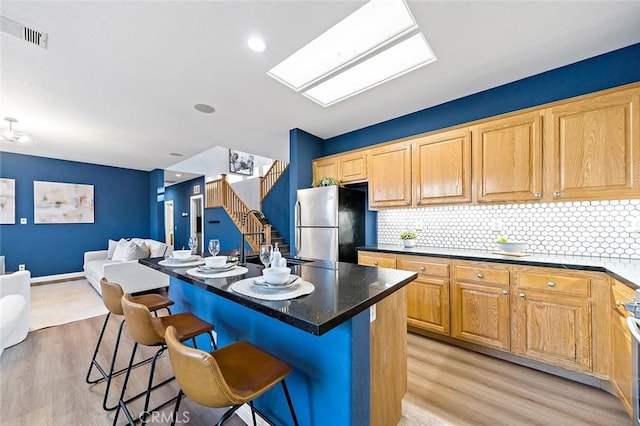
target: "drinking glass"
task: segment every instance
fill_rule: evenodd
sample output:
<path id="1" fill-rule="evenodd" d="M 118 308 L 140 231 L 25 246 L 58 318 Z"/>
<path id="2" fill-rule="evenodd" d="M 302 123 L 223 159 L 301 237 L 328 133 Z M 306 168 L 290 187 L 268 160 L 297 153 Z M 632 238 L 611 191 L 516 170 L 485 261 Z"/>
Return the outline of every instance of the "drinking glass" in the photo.
<path id="1" fill-rule="evenodd" d="M 209 253 L 213 256 L 216 256 L 220 251 L 220 243 L 218 239 L 211 239 L 210 241 L 209 239 L 208 249 Z"/>
<path id="2" fill-rule="evenodd" d="M 260 247 L 260 260 L 266 268 L 267 268 L 272 261 L 273 259 L 273 250 L 272 245 L 268 245 L 262 244 Z"/>
<path id="3" fill-rule="evenodd" d="M 198 240 L 196 236 L 192 236 L 189 238 L 188 245 L 192 252 L 193 252 L 194 248 L 197 248 L 198 242 Z"/>

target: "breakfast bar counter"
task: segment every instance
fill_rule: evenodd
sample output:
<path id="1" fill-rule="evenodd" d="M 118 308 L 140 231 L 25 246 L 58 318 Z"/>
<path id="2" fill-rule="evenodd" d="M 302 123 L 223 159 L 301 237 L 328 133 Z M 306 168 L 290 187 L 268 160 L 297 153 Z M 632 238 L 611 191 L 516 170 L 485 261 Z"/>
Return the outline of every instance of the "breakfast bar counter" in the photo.
<path id="1" fill-rule="evenodd" d="M 189 311 L 215 324 L 219 347 L 241 340 L 248 341 L 291 364 L 294 372 L 286 379 L 300 424 L 308 425 L 341 424 L 396 424 L 401 414 L 401 402 L 406 390 L 406 296 L 404 287 L 417 277 L 416 273 L 384 268 L 374 268 L 339 262 L 316 261 L 290 267 L 291 273 L 314 285 L 313 293 L 289 300 L 260 300 L 235 292 L 230 287 L 242 280 L 261 276 L 262 266 L 247 263 L 245 273 L 233 276 L 202 278 L 187 273 L 193 267 L 161 266 L 162 258 L 150 258 L 138 262 L 170 275 L 169 297 L 176 303 L 173 312 Z M 256 400 L 256 407 L 278 424 L 293 424 L 284 397 L 280 392 L 269 392 Z M 206 340 L 198 341 L 199 347 L 206 348 Z"/>

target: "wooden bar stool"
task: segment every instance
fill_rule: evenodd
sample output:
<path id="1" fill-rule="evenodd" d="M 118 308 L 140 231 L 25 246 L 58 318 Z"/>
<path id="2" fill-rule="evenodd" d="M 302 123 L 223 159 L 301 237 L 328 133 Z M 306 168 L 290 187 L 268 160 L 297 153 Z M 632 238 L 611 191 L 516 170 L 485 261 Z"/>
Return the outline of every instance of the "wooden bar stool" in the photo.
<path id="1" fill-rule="evenodd" d="M 96 358 L 100 348 L 107 325 L 111 314 L 123 316 L 121 301 L 124 292 L 119 284 L 110 282 L 104 277 L 100 281 L 103 302 L 108 311 L 96 345 L 86 378 L 87 384 L 94 384 L 106 381 L 106 387 L 103 402 L 103 409 L 108 411 L 115 409 L 117 405 L 107 407 L 108 396 L 111 384 L 112 378 L 126 371 L 127 368 L 116 371 L 114 369 L 123 327 L 125 321 L 124 317 L 120 322 L 111 361 L 108 372 L 99 364 Z M 149 294 L 132 298 L 135 302 L 145 305 L 149 311 L 153 312 L 157 317 L 157 311 L 161 309 L 166 309 L 169 314 L 171 314 L 169 307 L 175 303 L 162 295 L 155 294 Z M 97 379 L 90 379 L 91 373 L 95 366 L 101 377 Z M 133 365 L 132 367 L 136 367 L 152 360 L 149 358 Z"/>
<path id="2" fill-rule="evenodd" d="M 133 347 L 129 365 L 131 368 L 138 345 L 150 346 L 159 348 L 154 355 L 152 359 L 147 388 L 144 392 L 125 400 L 125 393 L 132 368 L 127 370 L 113 424 L 116 425 L 120 409 L 124 412 L 129 424 L 134 425 L 136 421 L 132 418 L 127 406 L 127 402 L 145 394 L 145 403 L 142 412 L 147 414 L 160 408 L 173 401 L 175 397 L 150 410 L 148 408 L 151 391 L 165 384 L 174 379 L 173 377 L 153 386 L 153 377 L 157 358 L 163 353 L 166 348 L 164 337 L 166 329 L 171 326 L 176 330 L 177 338 L 181 341 L 192 339 L 194 346 L 196 345 L 195 337 L 206 332 L 210 337 L 213 349 L 217 348 L 213 334 L 214 326 L 204 321 L 191 313 L 182 313 L 159 317 L 153 317 L 146 306 L 135 302 L 133 297 L 126 292 L 121 299 L 122 308 L 126 322 L 127 330 L 135 342 Z M 142 424 L 146 424 L 146 418 L 141 418 Z"/>
<path id="3" fill-rule="evenodd" d="M 185 395 L 198 404 L 212 408 L 231 407 L 223 415 L 217 424 L 222 425 L 242 405 L 248 402 L 251 408 L 254 426 L 256 422 L 253 400 L 266 392 L 274 386 L 281 382 L 294 424 L 298 423 L 286 384 L 285 378 L 292 370 L 291 366 L 270 354 L 247 342 L 236 342 L 209 353 L 201 350 L 188 347 L 180 342 L 180 334 L 175 328 L 170 326 L 166 330 L 165 338 L 174 375 L 181 389 L 178 395 L 172 419 L 174 426 L 179 408 L 181 397 Z"/>

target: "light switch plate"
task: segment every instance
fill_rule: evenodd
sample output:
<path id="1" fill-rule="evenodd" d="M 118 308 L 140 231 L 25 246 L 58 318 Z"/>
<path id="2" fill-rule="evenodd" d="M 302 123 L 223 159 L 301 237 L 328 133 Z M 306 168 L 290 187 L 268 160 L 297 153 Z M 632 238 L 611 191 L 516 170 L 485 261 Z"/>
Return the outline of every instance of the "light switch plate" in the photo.
<path id="1" fill-rule="evenodd" d="M 20 224 L 27 224 L 27 218 L 20 218 Z"/>

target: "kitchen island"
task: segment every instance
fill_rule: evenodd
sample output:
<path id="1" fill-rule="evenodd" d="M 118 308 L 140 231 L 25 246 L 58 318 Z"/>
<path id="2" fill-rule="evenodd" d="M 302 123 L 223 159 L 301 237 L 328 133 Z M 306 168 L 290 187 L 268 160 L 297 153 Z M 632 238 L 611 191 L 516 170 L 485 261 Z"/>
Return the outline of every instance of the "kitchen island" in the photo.
<path id="1" fill-rule="evenodd" d="M 169 296 L 175 303 L 172 312 L 189 311 L 215 324 L 219 347 L 241 340 L 248 341 L 291 364 L 294 372 L 286 379 L 300 425 L 396 424 L 401 415 L 401 402 L 406 390 L 406 296 L 404 287 L 417 277 L 416 273 L 383 268 L 374 268 L 339 262 L 317 261 L 289 267 L 293 273 L 316 287 L 311 294 L 290 300 L 274 301 L 255 299 L 230 290 L 232 284 L 243 279 L 261 276 L 262 266 L 247 263 L 247 272 L 240 275 L 221 278 L 200 278 L 187 274 L 189 267 L 160 266 L 161 258 L 139 260 L 142 264 L 168 274 L 170 278 Z M 256 408 L 278 424 L 292 424 L 284 396 L 280 392 L 272 391 L 257 399 Z M 206 348 L 206 340 L 198 341 L 199 347 Z"/>

